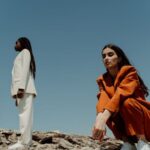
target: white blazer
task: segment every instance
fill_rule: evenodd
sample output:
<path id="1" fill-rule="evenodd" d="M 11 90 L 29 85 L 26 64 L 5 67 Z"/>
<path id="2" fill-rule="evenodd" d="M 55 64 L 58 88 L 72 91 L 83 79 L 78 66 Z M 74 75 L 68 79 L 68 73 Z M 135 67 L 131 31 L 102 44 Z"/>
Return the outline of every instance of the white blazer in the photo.
<path id="1" fill-rule="evenodd" d="M 30 65 L 31 57 L 30 53 L 27 49 L 23 49 L 16 57 L 12 71 L 12 78 L 11 91 L 11 95 L 13 96 L 17 94 L 19 88 L 20 89 L 24 89 L 26 94 L 27 93 L 34 94 L 35 96 L 37 95 L 35 87 L 34 80 L 33 76 L 30 70 Z"/>

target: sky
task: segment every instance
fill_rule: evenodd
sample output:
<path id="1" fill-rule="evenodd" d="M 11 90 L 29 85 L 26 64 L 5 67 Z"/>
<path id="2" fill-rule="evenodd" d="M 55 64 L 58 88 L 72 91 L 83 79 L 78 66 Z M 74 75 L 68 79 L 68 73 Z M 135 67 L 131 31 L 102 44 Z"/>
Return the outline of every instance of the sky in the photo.
<path id="1" fill-rule="evenodd" d="M 121 47 L 127 55 L 135 67 L 136 67 L 147 86 L 150 88 L 150 73 L 149 69 L 150 63 L 150 0 L 144 0 L 143 1 L 129 0 L 124 1 L 116 0 L 112 1 L 108 0 L 36 0 L 28 0 L 24 1 L 16 0 L 11 1 L 7 0 L 1 0 L 0 5 L 0 58 L 0 74 L 1 78 L 0 83 L 0 128 L 7 129 L 17 130 L 19 126 L 18 112 L 14 102 L 10 95 L 11 73 L 13 62 L 17 54 L 14 50 L 14 44 L 18 38 L 24 36 L 30 39 L 36 61 L 37 69 L 36 79 L 35 83 L 38 94 L 34 102 L 34 123 L 33 130 L 48 131 L 53 131 L 58 130 L 61 132 L 72 134 L 91 135 L 91 130 L 95 121 L 96 113 L 96 104 L 97 100 L 96 95 L 98 91 L 98 87 L 96 83 L 96 78 L 101 74 L 105 72 L 100 53 L 104 45 L 109 43 L 113 43 Z M 107 134 L 111 135 L 110 130 Z M 150 97 L 146 98 L 150 100 Z"/>

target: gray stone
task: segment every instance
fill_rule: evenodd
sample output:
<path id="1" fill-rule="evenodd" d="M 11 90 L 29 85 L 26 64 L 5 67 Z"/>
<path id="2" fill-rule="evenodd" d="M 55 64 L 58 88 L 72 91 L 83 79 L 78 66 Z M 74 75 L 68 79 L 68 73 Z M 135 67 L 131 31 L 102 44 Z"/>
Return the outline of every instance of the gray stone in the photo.
<path id="1" fill-rule="evenodd" d="M 43 132 L 35 131 L 37 132 L 33 132 L 33 142 L 29 150 L 119 150 L 123 142 L 121 141 L 109 138 L 106 138 L 101 142 L 94 140 L 89 136 L 73 135 L 69 135 L 58 132 Z M 0 130 L 0 150 L 7 150 L 8 146 L 15 143 L 18 139 L 20 136 L 20 134 L 18 132 L 9 130 Z"/>

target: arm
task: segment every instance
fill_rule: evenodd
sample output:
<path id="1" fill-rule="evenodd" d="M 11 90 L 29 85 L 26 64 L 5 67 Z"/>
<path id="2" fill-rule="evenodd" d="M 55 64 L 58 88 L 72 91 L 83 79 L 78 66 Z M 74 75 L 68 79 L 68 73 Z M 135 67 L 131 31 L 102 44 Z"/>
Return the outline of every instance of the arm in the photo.
<path id="1" fill-rule="evenodd" d="M 97 81 L 99 88 L 99 93 L 97 95 L 98 101 L 96 105 L 97 114 L 98 113 L 105 111 L 104 110 L 105 105 L 109 102 L 107 101 L 110 101 L 110 99 L 106 91 L 105 92 L 105 88 L 103 84 L 103 83 L 102 79 L 103 81 L 102 77 L 98 80 Z"/>
<path id="2" fill-rule="evenodd" d="M 94 139 L 101 141 L 103 138 L 106 132 L 106 123 L 109 118 L 110 118 L 111 114 L 112 113 L 107 110 L 104 110 L 104 112 L 100 113 L 99 112 L 96 118 L 95 124 L 93 130 L 93 135 L 92 135 Z"/>
<path id="3" fill-rule="evenodd" d="M 25 49 L 25 50 L 22 51 L 21 62 L 21 81 L 19 87 L 19 89 L 25 89 L 26 84 L 27 80 L 30 67 L 30 63 L 31 59 L 30 52 L 29 51 Z"/>
<path id="4" fill-rule="evenodd" d="M 24 92 L 27 81 L 29 71 L 30 67 L 30 63 L 31 59 L 30 52 L 27 50 L 23 50 L 21 56 L 21 75 L 20 79 L 21 77 L 21 82 L 20 82 L 18 90 L 17 95 L 18 98 L 22 98 L 24 96 Z"/>
<path id="5" fill-rule="evenodd" d="M 99 91 L 97 98 L 98 96 L 98 101 L 96 106 L 97 110 L 97 114 L 95 123 L 93 129 L 92 135 L 94 139 L 101 141 L 104 136 L 106 132 L 106 123 L 110 116 L 111 116 L 111 112 L 107 111 L 109 110 L 104 110 L 105 105 L 109 102 L 107 101 L 110 101 L 110 97 L 109 99 L 108 95 L 105 90 L 103 83 L 101 79 L 100 79 L 96 82 L 98 82 L 100 93 Z"/>
<path id="6" fill-rule="evenodd" d="M 106 90 L 105 92 L 104 90 L 100 92 L 100 95 L 97 103 L 96 106 L 97 113 L 103 112 L 107 103 L 110 101 L 110 97 L 109 99 L 107 92 L 106 94 Z"/>

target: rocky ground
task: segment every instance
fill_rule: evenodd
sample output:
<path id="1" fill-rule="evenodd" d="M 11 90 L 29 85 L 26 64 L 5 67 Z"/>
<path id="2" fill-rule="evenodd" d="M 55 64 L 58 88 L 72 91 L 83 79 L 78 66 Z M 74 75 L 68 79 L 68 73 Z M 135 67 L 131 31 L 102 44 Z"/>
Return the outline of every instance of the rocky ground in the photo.
<path id="1" fill-rule="evenodd" d="M 92 139 L 92 138 L 88 136 L 74 135 L 69 135 L 61 133 L 53 132 L 33 132 L 33 143 L 30 148 L 30 150 L 119 150 L 122 144 L 122 141 L 114 140 L 116 139 L 105 138 L 101 143 Z M 7 150 L 7 147 L 12 144 L 16 142 L 20 135 L 20 134 L 14 131 L 8 130 L 0 130 L 0 150 Z"/>

